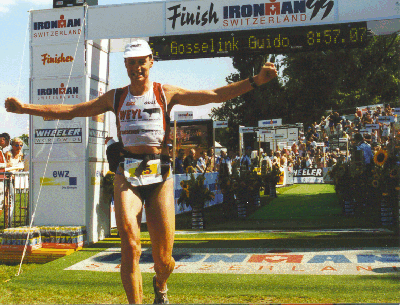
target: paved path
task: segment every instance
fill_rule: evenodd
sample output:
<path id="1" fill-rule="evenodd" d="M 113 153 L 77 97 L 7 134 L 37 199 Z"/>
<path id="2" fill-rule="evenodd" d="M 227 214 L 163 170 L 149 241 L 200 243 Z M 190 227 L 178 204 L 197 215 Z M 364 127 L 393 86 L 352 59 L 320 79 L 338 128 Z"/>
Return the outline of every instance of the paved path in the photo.
<path id="1" fill-rule="evenodd" d="M 340 249 L 244 249 L 237 248 L 229 249 L 204 249 L 178 248 L 174 249 L 173 255 L 176 261 L 175 273 L 240 274 L 297 274 L 332 275 L 367 275 L 400 274 L 400 249 L 396 248 L 374 248 Z M 119 248 L 110 248 L 72 266 L 65 270 L 81 270 L 111 272 L 119 272 L 121 255 Z M 151 249 L 143 248 L 140 262 L 141 272 L 154 273 Z"/>

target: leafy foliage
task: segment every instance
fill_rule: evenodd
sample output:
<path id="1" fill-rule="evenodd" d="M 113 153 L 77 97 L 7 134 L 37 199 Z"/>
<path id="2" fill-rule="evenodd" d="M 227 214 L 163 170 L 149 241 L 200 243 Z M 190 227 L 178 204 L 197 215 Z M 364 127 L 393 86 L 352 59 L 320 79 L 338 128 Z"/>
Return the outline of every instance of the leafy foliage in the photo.
<path id="1" fill-rule="evenodd" d="M 229 120 L 229 127 L 228 137 L 229 147 L 236 149 L 238 145 L 238 136 L 237 132 L 239 125 L 250 126 L 256 126 L 259 120 L 282 118 L 284 123 L 296 123 L 301 122 L 307 125 L 319 120 L 330 108 L 345 114 L 354 112 L 356 106 L 361 106 L 380 103 L 391 103 L 392 107 L 397 103 L 399 94 L 400 75 L 399 71 L 400 63 L 400 38 L 395 35 L 388 36 L 378 36 L 370 38 L 368 46 L 364 48 L 308 52 L 302 53 L 291 53 L 283 55 L 258 56 L 238 55 L 233 58 L 233 65 L 239 72 L 226 77 L 229 83 L 244 79 L 259 72 L 264 61 L 274 62 L 277 67 L 279 77 L 259 88 L 225 103 L 221 107 L 212 109 L 212 117 L 217 120 Z"/>

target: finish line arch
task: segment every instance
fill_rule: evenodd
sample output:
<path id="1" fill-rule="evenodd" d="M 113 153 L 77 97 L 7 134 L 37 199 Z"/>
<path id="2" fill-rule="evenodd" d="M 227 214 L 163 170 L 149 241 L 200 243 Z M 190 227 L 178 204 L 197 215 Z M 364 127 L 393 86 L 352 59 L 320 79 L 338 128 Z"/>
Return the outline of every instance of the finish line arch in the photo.
<path id="1" fill-rule="evenodd" d="M 297 1 L 271 0 L 262 3 L 250 0 L 240 6 L 233 0 L 217 1 L 163 1 L 103 6 L 91 6 L 51 9 L 30 12 L 30 102 L 43 105 L 58 103 L 76 104 L 95 98 L 109 90 L 109 57 L 111 52 L 120 52 L 133 36 L 148 39 L 155 52 L 155 58 L 161 60 L 231 56 L 236 52 L 253 53 L 281 53 L 314 49 L 353 47 L 364 45 L 367 30 L 377 35 L 397 32 L 400 28 L 400 7 L 395 0 L 380 1 L 371 3 L 359 0 L 301 0 Z M 102 177 L 107 169 L 104 140 L 109 131 L 110 119 L 107 115 L 89 118 L 78 118 L 68 121 L 55 121 L 38 117 L 30 117 L 31 177 L 30 201 L 33 207 L 40 200 L 35 218 L 35 225 L 86 225 L 89 242 L 95 242 L 107 235 L 109 228 L 109 205 L 105 203 L 100 190 Z"/>

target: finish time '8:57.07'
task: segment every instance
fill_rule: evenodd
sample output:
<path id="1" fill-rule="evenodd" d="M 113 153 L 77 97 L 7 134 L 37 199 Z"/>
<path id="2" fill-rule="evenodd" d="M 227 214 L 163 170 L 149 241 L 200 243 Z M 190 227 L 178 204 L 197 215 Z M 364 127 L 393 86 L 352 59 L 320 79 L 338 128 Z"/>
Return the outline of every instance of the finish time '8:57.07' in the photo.
<path id="1" fill-rule="evenodd" d="M 312 30 L 307 33 L 307 43 L 309 46 L 328 45 L 345 45 L 363 43 L 366 39 L 367 29 L 366 25 L 361 27 L 352 27 L 345 31 L 340 28 L 326 29 L 322 31 Z"/>

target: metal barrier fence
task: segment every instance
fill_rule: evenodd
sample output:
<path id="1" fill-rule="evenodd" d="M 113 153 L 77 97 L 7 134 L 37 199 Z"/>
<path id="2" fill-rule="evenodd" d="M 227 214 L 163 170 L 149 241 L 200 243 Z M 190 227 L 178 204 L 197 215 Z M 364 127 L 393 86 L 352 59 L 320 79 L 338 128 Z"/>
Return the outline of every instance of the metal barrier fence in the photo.
<path id="1" fill-rule="evenodd" d="M 10 228 L 28 225 L 29 223 L 29 172 L 18 172 L 14 173 L 6 172 L 0 174 L 0 229 Z"/>

